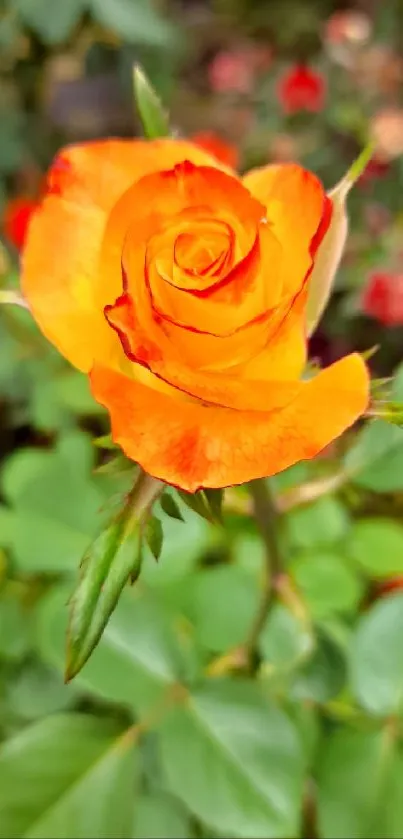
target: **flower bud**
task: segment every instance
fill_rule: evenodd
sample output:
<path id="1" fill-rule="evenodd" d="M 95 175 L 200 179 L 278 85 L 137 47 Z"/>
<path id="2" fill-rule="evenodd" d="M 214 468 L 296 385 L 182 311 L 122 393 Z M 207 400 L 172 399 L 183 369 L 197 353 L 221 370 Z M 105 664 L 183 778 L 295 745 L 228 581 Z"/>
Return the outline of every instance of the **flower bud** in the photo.
<path id="1" fill-rule="evenodd" d="M 346 208 L 346 202 L 349 191 L 360 176 L 365 168 L 372 153 L 372 146 L 368 145 L 361 154 L 344 177 L 328 194 L 332 201 L 333 208 L 331 223 L 316 254 L 313 270 L 309 282 L 309 292 L 307 308 L 307 333 L 309 337 L 314 332 L 330 297 L 335 277 L 346 242 L 348 227 L 348 218 Z"/>

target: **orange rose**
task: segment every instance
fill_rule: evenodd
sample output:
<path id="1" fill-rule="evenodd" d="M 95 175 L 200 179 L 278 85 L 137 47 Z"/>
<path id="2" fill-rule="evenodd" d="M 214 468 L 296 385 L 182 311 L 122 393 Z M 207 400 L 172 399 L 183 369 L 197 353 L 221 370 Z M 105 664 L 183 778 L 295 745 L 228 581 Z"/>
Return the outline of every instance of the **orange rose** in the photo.
<path id="1" fill-rule="evenodd" d="M 354 353 L 309 380 L 301 380 L 307 357 L 305 311 L 309 278 L 318 249 L 328 228 L 333 206 L 316 177 L 295 164 L 269 166 L 251 172 L 242 180 L 201 149 L 185 141 L 166 139 L 155 141 L 102 141 L 75 146 L 61 151 L 49 174 L 47 195 L 31 223 L 23 261 L 22 289 L 41 329 L 73 365 L 90 374 L 94 396 L 110 413 L 114 440 L 151 475 L 192 492 L 201 487 L 222 487 L 273 474 L 300 460 L 313 457 L 360 416 L 368 402 L 368 374 L 362 359 Z"/>

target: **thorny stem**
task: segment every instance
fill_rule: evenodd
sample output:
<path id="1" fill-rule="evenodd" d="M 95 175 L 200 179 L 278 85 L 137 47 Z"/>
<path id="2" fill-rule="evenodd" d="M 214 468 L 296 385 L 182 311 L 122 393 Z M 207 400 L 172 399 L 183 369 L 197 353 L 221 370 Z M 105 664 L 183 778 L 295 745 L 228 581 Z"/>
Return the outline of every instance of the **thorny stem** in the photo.
<path id="1" fill-rule="evenodd" d="M 244 645 L 245 658 L 250 666 L 258 639 L 274 602 L 277 584 L 282 576 L 282 558 L 279 541 L 278 527 L 279 521 L 279 514 L 268 482 L 263 479 L 252 481 L 249 485 L 249 489 L 252 500 L 253 513 L 265 545 L 265 566 L 263 595 L 248 637 Z"/>

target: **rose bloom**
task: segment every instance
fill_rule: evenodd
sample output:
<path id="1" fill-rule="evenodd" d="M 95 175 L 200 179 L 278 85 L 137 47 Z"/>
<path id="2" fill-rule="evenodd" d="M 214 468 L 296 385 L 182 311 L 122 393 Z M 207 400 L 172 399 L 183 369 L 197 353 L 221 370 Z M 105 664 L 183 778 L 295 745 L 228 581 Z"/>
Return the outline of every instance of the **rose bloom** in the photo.
<path id="1" fill-rule="evenodd" d="M 324 77 L 319 73 L 303 65 L 296 65 L 281 76 L 278 83 L 277 90 L 278 97 L 283 110 L 287 114 L 292 114 L 302 110 L 313 112 L 318 112 L 322 110 L 325 104 L 326 88 Z"/>
<path id="2" fill-rule="evenodd" d="M 370 277 L 362 297 L 362 309 L 365 314 L 376 319 L 386 326 L 396 326 L 403 325 L 403 274 L 394 273 L 385 271 L 383 272 L 374 272 Z"/>
<path id="3" fill-rule="evenodd" d="M 4 233 L 9 242 L 13 244 L 18 251 L 22 249 L 24 244 L 31 219 L 38 206 L 38 201 L 29 197 L 16 197 L 8 201 L 6 205 L 3 217 L 2 226 Z"/>
<path id="4" fill-rule="evenodd" d="M 316 177 L 295 164 L 268 166 L 252 171 L 242 179 L 192 143 L 173 139 L 150 140 L 108 140 L 73 146 L 62 150 L 50 170 L 46 197 L 32 221 L 23 258 L 22 289 L 40 329 L 72 364 L 89 374 L 94 398 L 109 410 L 114 441 L 150 475 L 191 492 L 203 487 L 224 487 L 279 472 L 298 461 L 315 456 L 364 412 L 368 402 L 368 372 L 360 355 L 351 354 L 309 379 L 302 379 L 308 357 L 305 318 L 309 280 L 332 217 L 332 202 Z"/>

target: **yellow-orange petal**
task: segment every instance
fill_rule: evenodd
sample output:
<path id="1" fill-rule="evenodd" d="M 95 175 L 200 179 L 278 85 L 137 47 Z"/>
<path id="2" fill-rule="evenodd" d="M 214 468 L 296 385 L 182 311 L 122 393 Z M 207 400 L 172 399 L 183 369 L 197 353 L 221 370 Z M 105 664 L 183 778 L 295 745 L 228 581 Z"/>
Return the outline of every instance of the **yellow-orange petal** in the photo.
<path id="1" fill-rule="evenodd" d="M 131 370 L 132 377 L 138 379 L 138 369 L 141 365 L 154 375 L 154 387 L 161 390 L 161 383 L 177 389 L 176 398 L 180 399 L 189 396 L 203 401 L 237 409 L 262 410 L 268 411 L 281 407 L 294 398 L 303 384 L 298 381 L 278 380 L 279 368 L 274 366 L 265 370 L 266 380 L 250 381 L 243 378 L 236 371 L 232 374 L 226 371 L 222 374 L 198 369 L 193 369 L 185 365 L 179 356 L 164 354 L 158 346 L 152 343 L 136 321 L 136 316 L 129 295 L 122 295 L 114 305 L 105 309 L 107 320 L 119 336 L 126 355 L 133 363 Z"/>
<path id="2" fill-rule="evenodd" d="M 283 296 L 296 294 L 312 265 L 312 243 L 320 227 L 322 239 L 330 223 L 331 201 L 326 195 L 323 186 L 316 176 L 297 164 L 275 164 L 252 170 L 244 176 L 243 183 L 256 198 L 266 207 L 268 222 L 273 233 L 282 245 L 284 253 L 284 260 L 282 270 Z M 314 243 L 316 248 L 321 242 Z"/>
<path id="3" fill-rule="evenodd" d="M 104 321 L 103 307 L 121 293 L 121 270 L 104 277 L 99 270 L 100 250 L 108 215 L 114 204 L 130 185 L 146 173 L 169 168 L 186 159 L 200 165 L 220 166 L 218 162 L 193 144 L 180 140 L 162 139 L 154 141 L 130 140 L 103 140 L 67 147 L 58 154 L 48 176 L 47 193 L 31 223 L 22 261 L 22 289 L 35 319 L 46 336 L 72 364 L 83 370 L 89 370 L 95 359 L 103 363 L 118 364 L 122 349 L 116 336 Z"/>
<path id="4" fill-rule="evenodd" d="M 359 355 L 353 354 L 332 365 L 302 387 L 296 398 L 284 408 L 274 412 L 240 411 L 183 401 L 179 411 L 177 401 L 164 394 L 136 382 L 115 371 L 96 366 L 91 375 L 93 395 L 110 412 L 113 437 L 129 457 L 136 461 L 151 475 L 191 492 L 203 487 L 223 487 L 274 474 L 301 460 L 312 458 L 356 420 L 366 409 L 369 397 L 369 378 L 367 368 Z"/>

